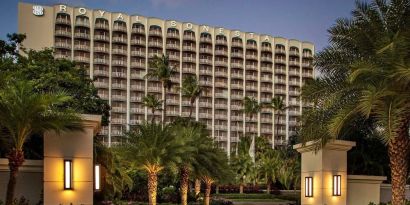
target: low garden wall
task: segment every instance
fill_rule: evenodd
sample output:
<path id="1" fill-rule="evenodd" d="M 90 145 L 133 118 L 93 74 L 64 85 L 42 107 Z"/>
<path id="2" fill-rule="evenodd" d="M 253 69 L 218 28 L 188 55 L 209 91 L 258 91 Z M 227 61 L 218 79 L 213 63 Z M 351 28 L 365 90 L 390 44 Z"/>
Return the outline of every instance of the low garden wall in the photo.
<path id="1" fill-rule="evenodd" d="M 43 160 L 26 160 L 23 165 L 19 170 L 19 173 L 17 178 L 17 182 L 15 196 L 17 198 L 23 197 L 30 201 L 30 204 L 37 204 L 42 197 L 43 187 Z M 0 158 L 0 200 L 4 202 L 6 197 L 7 186 L 9 178 L 9 173 L 8 160 L 4 158 Z"/>

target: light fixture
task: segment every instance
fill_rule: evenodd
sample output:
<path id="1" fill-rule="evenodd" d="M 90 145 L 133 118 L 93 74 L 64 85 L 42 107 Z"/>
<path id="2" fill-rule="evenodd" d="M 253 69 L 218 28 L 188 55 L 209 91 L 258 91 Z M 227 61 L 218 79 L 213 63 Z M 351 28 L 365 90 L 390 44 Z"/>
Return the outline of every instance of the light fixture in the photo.
<path id="1" fill-rule="evenodd" d="M 333 196 L 341 196 L 341 175 L 333 175 Z"/>
<path id="2" fill-rule="evenodd" d="M 313 177 L 305 177 L 305 197 L 313 197 Z"/>
<path id="3" fill-rule="evenodd" d="M 69 190 L 73 189 L 72 182 L 72 160 L 64 160 L 64 188 L 65 190 Z"/>
<path id="4" fill-rule="evenodd" d="M 96 191 L 100 190 L 100 165 L 96 164 L 98 165 L 95 165 L 95 169 L 94 171 L 95 171 L 94 175 L 95 179 L 94 180 L 95 190 L 98 190 Z"/>

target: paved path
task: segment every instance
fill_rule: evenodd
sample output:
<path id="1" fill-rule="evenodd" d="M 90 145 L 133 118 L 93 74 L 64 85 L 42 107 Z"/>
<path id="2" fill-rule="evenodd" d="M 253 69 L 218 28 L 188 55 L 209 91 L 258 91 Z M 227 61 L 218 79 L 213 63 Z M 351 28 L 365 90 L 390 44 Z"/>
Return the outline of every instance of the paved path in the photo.
<path id="1" fill-rule="evenodd" d="M 292 202 L 290 201 L 273 202 L 268 202 L 270 201 L 264 202 L 259 202 L 245 201 L 247 202 L 243 201 L 237 201 L 231 200 L 234 204 L 235 205 L 285 205 L 292 204 Z"/>

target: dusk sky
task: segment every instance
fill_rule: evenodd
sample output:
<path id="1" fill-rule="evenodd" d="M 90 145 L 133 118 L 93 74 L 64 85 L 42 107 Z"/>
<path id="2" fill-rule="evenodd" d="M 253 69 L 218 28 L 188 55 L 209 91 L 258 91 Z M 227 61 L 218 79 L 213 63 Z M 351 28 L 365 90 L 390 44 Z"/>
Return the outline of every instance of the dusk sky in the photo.
<path id="1" fill-rule="evenodd" d="M 212 26 L 219 26 L 231 29 L 237 29 L 242 31 L 258 33 L 313 42 L 316 46 L 316 51 L 320 50 L 327 45 L 328 39 L 327 29 L 334 24 L 335 20 L 340 17 L 350 17 L 350 11 L 354 8 L 355 0 L 25 0 L 22 2 L 27 2 L 42 5 L 51 5 L 60 3 L 64 3 L 71 6 L 81 6 L 93 9 L 101 9 L 109 11 L 117 11 L 129 14 L 137 14 L 165 19 L 204 24 Z M 17 8 L 18 0 L 0 0 L 0 39 L 5 39 L 7 33 L 12 33 L 17 31 Z"/>

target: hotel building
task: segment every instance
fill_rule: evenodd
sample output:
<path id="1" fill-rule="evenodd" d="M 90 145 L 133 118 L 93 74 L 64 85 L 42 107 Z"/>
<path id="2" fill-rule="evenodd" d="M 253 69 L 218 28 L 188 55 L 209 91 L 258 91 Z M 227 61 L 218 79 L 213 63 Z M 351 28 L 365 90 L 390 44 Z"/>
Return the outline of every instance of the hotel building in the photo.
<path id="1" fill-rule="evenodd" d="M 161 85 L 159 81 L 145 78 L 150 59 L 156 55 L 167 54 L 176 72 L 171 78 L 172 88 L 167 95 L 167 111 L 165 120 L 169 123 L 175 116 L 189 116 L 189 100 L 182 96 L 178 89 L 185 76 L 195 75 L 205 90 L 195 104 L 194 117 L 207 125 L 214 140 L 224 149 L 234 151 L 241 135 L 247 132 L 268 138 L 273 145 L 283 145 L 296 130 L 303 109 L 307 106 L 300 98 L 301 87 L 306 80 L 315 77 L 312 62 L 314 47 L 312 43 L 279 37 L 191 23 L 174 21 L 115 12 L 62 5 L 42 6 L 19 2 L 18 32 L 28 34 L 24 46 L 28 48 L 39 49 L 52 46 L 55 50 L 55 57 L 71 59 L 83 67 L 94 81 L 100 97 L 107 100 L 112 107 L 110 123 L 101 133 L 107 136 L 103 139 L 109 145 L 118 141 L 118 137 L 131 125 L 139 123 L 152 117 L 150 112 L 143 105 L 142 98 L 149 93 L 161 97 Z M 241 111 L 244 96 L 254 97 L 259 103 L 269 103 L 274 96 L 281 96 L 289 108 L 278 116 L 270 108 L 263 108 L 252 120 Z M 161 120 L 161 112 L 156 112 L 156 119 Z"/>

